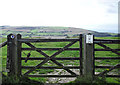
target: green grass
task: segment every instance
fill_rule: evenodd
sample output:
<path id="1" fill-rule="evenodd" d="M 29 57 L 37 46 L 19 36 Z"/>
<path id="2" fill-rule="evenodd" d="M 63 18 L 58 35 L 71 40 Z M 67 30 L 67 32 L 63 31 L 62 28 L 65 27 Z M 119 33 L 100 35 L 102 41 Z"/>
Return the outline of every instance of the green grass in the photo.
<path id="1" fill-rule="evenodd" d="M 43 34 L 42 32 L 39 32 L 40 29 L 35 28 L 37 29 L 32 29 L 28 31 L 30 32 L 23 32 L 15 30 L 8 30 L 10 31 L 6 30 L 8 31 L 4 30 L 2 30 L 1 29 L 0 34 L 5 34 L 1 36 L 5 38 L 6 38 L 8 34 L 12 33 L 17 34 L 22 34 L 22 37 L 30 37 L 31 35 L 34 36 L 47 36 L 45 35 L 54 36 L 61 36 L 59 35 L 63 36 L 67 34 L 63 33 L 57 32 L 52 32 L 48 33 L 50 32 L 46 32 L 44 31 L 52 28 L 54 30 L 55 29 L 56 31 L 56 29 L 60 30 L 61 29 L 68 30 L 68 27 L 42 27 L 44 28 L 40 28 L 44 30 Z M 69 37 L 69 34 L 68 35 Z M 72 35 L 73 35 L 73 34 L 72 33 Z"/>
<path id="2" fill-rule="evenodd" d="M 48 43 L 44 42 L 44 43 L 42 42 L 40 43 L 31 43 L 34 45 L 39 48 L 48 48 L 52 47 L 56 48 L 59 47 L 63 47 L 69 43 L 70 42 L 46 42 Z M 57 57 L 79 57 L 79 51 L 63 51 L 63 52 L 56 56 Z M 95 57 L 116 57 L 114 56 L 118 57 L 118 55 L 116 55 L 116 54 L 109 51 L 104 51 L 100 52 L 95 52 Z M 102 60 L 98 61 L 95 61 L 95 65 L 114 65 L 118 64 L 119 60 Z M 6 46 L 2 48 L 2 65 L 4 71 L 6 67 L 6 62 L 7 50 L 7 46 Z M 30 52 L 31 54 L 30 58 L 31 57 L 45 57 L 39 53 L 35 51 L 23 51 L 22 53 L 22 57 L 26 57 L 28 55 L 24 55 Z M 77 60 L 78 61 L 72 60 L 58 60 L 58 62 L 63 63 L 61 64 L 67 65 L 71 64 L 77 66 L 79 65 L 79 61 Z M 22 66 L 35 66 L 41 62 L 41 60 L 36 60 L 32 61 L 28 60 L 28 61 L 26 64 L 23 60 L 22 62 Z M 34 71 L 31 73 L 44 74 L 49 73 L 55 71 L 52 69 L 38 69 Z M 116 44 L 104 44 L 111 48 L 117 49 L 118 47 L 118 45 Z M 110 82 L 114 83 L 118 83 L 118 80 L 115 78 L 116 79 L 112 78 L 107 78 L 107 81 Z M 119 39 L 116 37 L 97 37 L 97 39 Z M 51 61 L 50 61 L 43 66 L 58 66 L 55 64 Z M 58 51 L 42 51 L 44 52 L 48 55 L 50 56 L 56 52 Z M 46 79 L 47 78 L 31 78 L 31 79 L 39 81 L 43 80 L 45 83 Z M 79 42 L 76 42 L 75 44 L 70 47 L 71 48 L 75 47 L 79 47 Z M 101 72 L 107 69 L 97 69 L 94 71 L 99 72 Z M 22 44 L 22 48 L 23 47 L 29 48 L 30 47 L 25 44 Z M 103 49 L 103 48 L 97 45 L 95 45 L 95 48 Z M 4 38 L 3 37 L 2 42 L 6 41 L 6 38 Z M 24 73 L 28 70 L 23 69 L 22 72 Z M 118 71 L 116 70 L 114 71 L 112 72 L 114 72 Z"/>
<path id="3" fill-rule="evenodd" d="M 38 32 L 38 29 L 35 29 L 30 32 L 34 33 Z"/>
<path id="4" fill-rule="evenodd" d="M 38 33 L 35 35 L 55 35 L 53 36 L 58 35 L 64 35 L 61 33 Z"/>

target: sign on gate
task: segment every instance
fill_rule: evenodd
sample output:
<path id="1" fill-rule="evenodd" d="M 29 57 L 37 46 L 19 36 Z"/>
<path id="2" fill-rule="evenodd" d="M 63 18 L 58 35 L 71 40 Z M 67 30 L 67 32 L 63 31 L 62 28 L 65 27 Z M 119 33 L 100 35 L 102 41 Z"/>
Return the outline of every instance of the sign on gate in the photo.
<path id="1" fill-rule="evenodd" d="M 86 43 L 93 43 L 93 35 L 86 35 Z"/>

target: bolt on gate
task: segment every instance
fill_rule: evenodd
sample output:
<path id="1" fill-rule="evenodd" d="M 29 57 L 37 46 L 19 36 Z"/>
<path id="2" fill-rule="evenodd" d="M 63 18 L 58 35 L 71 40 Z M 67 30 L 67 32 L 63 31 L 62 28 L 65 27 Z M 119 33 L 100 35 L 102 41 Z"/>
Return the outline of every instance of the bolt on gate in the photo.
<path id="1" fill-rule="evenodd" d="M 7 46 L 7 69 L 9 70 L 8 75 L 24 76 L 35 77 L 77 77 L 77 76 L 89 73 L 91 72 L 83 72 L 84 69 L 87 70 L 92 70 L 90 69 L 89 69 L 83 68 L 83 61 L 82 46 L 83 48 L 82 44 L 83 40 L 82 42 L 82 35 L 81 33 L 78 39 L 29 39 L 21 38 L 21 35 L 19 34 L 15 35 L 13 34 L 9 34 L 7 37 L 7 43 L 8 41 Z M 63 69 L 67 71 L 67 72 L 71 74 L 72 75 L 31 75 L 29 74 L 37 69 Z M 62 48 L 38 48 L 31 44 L 32 43 L 38 43 L 42 42 L 71 42 Z M 69 51 L 67 50 L 79 51 L 79 57 L 62 57 L 57 58 L 55 57 L 64 51 Z M 22 51 L 24 51 L 25 50 L 33 50 L 38 52 L 39 53 L 44 56 L 44 58 L 40 57 L 30 57 L 29 58 L 30 54 L 26 55 L 29 56 L 26 58 L 21 56 Z M 79 66 L 65 66 L 61 63 L 60 63 L 56 60 L 79 60 L 80 62 L 79 61 Z M 22 66 L 22 60 L 25 60 L 27 63 L 27 60 L 43 60 L 42 62 L 35 66 Z M 44 50 L 57 50 L 57 52 L 50 56 L 42 51 Z M 46 66 L 42 66 L 48 62 L 48 61 L 52 61 L 53 63 L 57 65 L 58 66 L 44 67 Z M 77 42 L 79 42 L 79 47 L 77 48 L 68 48 Z M 79 75 L 72 71 L 71 69 L 78 69 L 80 70 L 80 74 Z M 31 48 L 23 48 L 22 45 L 24 43 L 30 47 Z M 25 73 L 23 75 L 22 71 L 22 69 L 30 69 Z M 88 63 L 90 62 L 85 60 L 87 64 Z M 92 52 L 90 51 L 89 51 L 90 53 L 88 55 Z M 90 48 L 89 50 L 91 50 Z M 87 49 L 88 51 L 88 48 Z"/>

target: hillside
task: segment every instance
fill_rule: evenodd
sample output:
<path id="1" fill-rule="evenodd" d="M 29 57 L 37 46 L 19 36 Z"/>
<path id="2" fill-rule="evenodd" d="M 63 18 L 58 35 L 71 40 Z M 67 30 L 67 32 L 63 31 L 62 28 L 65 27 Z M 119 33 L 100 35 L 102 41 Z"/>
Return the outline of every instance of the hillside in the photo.
<path id="1" fill-rule="evenodd" d="M 34 26 L 36 27 L 30 26 L 0 26 L 0 32 L 1 30 L 0 34 L 1 32 L 0 36 L 1 35 L 0 37 L 7 37 L 8 34 L 13 33 L 18 34 L 18 33 L 22 34 L 23 37 L 36 37 L 51 38 L 63 38 L 77 36 L 80 34 L 91 33 L 95 35 L 97 37 L 104 37 L 111 36 L 109 37 L 114 36 L 116 36 L 116 34 L 102 33 L 94 31 L 84 29 L 80 28 L 66 27 L 57 27 L 41 26 Z"/>

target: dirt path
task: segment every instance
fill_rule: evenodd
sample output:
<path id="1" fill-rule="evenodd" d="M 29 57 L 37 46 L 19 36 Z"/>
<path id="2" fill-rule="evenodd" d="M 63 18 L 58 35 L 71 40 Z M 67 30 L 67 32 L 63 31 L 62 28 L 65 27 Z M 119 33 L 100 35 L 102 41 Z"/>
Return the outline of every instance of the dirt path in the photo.
<path id="1" fill-rule="evenodd" d="M 52 78 L 47 78 L 46 84 L 47 83 L 66 83 L 72 81 L 73 81 L 77 78 L 74 77 L 70 78 L 72 77 L 68 78 L 69 77 L 65 78 L 56 78 L 50 77 Z M 62 69 L 55 69 L 57 70 L 53 70 L 55 71 L 46 75 L 69 75 L 71 74 Z M 73 69 L 71 70 L 77 74 L 79 74 L 79 70 L 77 69 Z"/>
<path id="2" fill-rule="evenodd" d="M 55 77 L 57 78 L 49 77 L 48 76 L 46 83 L 55 83 L 53 84 L 58 83 L 67 83 L 71 81 L 73 81 L 77 78 L 75 77 L 71 77 L 73 78 L 69 77 L 65 78 L 60 78 L 62 77 L 59 78 Z M 46 75 L 69 75 L 71 74 L 62 69 L 55 69 L 57 70 L 53 70 L 55 71 L 48 74 Z M 79 69 L 72 69 L 72 71 L 79 75 Z M 99 74 L 101 72 L 95 72 L 95 74 Z M 112 72 L 110 74 L 109 72 L 109 76 L 111 74 L 116 74 Z M 58 85 L 60 84 L 55 84 Z"/>

